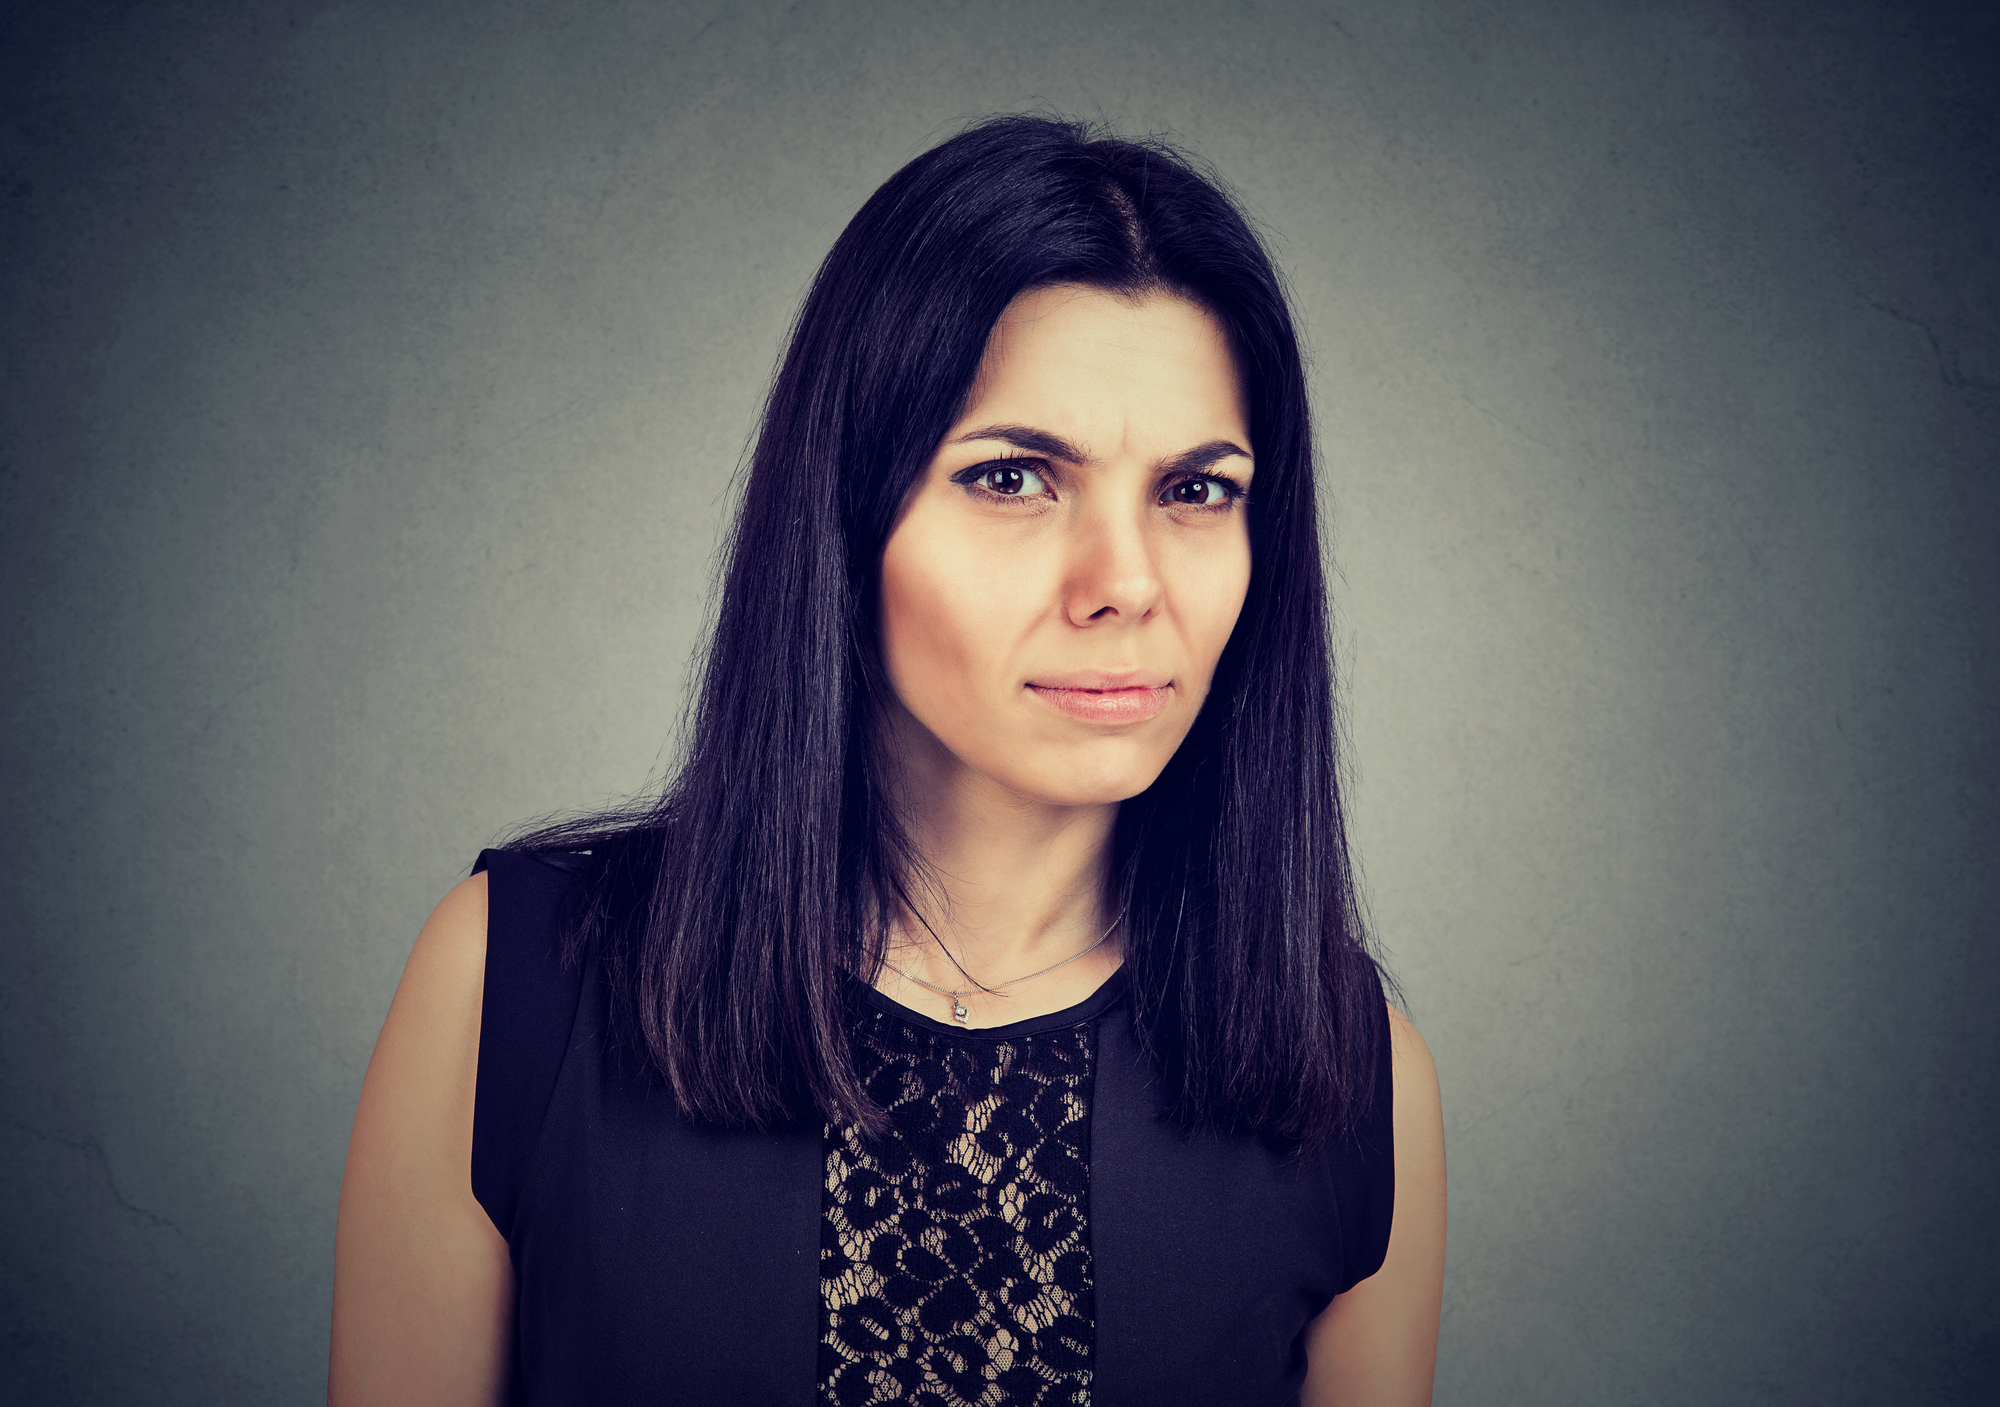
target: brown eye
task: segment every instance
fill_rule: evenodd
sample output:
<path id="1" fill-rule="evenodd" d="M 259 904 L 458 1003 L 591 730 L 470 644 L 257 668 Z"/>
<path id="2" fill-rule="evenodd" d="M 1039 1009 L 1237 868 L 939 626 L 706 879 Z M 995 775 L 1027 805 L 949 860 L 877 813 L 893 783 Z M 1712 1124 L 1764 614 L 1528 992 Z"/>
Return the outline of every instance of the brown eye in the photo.
<path id="1" fill-rule="evenodd" d="M 972 481 L 989 492 L 1002 496 L 1039 496 L 1047 493 L 1047 487 L 1041 475 L 1032 467 L 1025 464 L 1009 463 L 994 463 L 980 470 Z"/>
<path id="2" fill-rule="evenodd" d="M 1228 496 L 1225 486 L 1219 481 L 1211 478 L 1201 477 L 1182 481 L 1169 489 L 1169 496 L 1174 502 L 1186 505 L 1208 507 L 1216 506 L 1226 501 Z"/>

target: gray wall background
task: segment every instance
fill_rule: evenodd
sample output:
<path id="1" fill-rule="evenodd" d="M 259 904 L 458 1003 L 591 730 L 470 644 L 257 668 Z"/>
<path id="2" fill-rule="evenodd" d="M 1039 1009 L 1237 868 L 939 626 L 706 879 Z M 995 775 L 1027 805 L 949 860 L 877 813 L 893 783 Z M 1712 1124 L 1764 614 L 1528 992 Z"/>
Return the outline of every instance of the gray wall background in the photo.
<path id="1" fill-rule="evenodd" d="M 305 1403 L 322 1395 L 333 1221 L 347 1128 L 373 1038 L 418 924 L 482 844 L 521 820 L 632 790 L 665 761 L 735 465 L 788 320 L 820 255 L 878 181 L 970 116 L 1034 105 L 1177 137 L 1214 161 L 1273 235 L 1311 342 L 1336 551 L 1357 834 L 1374 920 L 1442 1070 L 1452 1175 L 1452 1237 L 1437 1400 L 1442 1404 L 1973 1403 L 2000 1378 L 1992 1112 L 1996 1102 L 1996 552 L 2000 531 L 2000 195 L 1992 19 L 1896 4 L 1310 3 L 382 3 L 10 6 L 5 16 L 0 489 L 4 494 L 4 1090 L 0 1396 L 15 1403 Z"/>

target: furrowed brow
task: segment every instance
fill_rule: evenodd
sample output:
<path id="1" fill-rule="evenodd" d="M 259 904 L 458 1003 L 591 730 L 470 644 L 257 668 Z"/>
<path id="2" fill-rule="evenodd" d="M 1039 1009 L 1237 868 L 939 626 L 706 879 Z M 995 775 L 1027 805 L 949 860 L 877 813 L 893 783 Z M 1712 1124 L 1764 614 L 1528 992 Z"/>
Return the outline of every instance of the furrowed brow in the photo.
<path id="1" fill-rule="evenodd" d="M 1052 433 L 1026 426 L 999 424 L 979 428 L 957 438 L 951 443 L 960 444 L 983 440 L 999 440 L 1022 450 L 1077 464 L 1088 463 L 1090 458 L 1087 453 Z"/>

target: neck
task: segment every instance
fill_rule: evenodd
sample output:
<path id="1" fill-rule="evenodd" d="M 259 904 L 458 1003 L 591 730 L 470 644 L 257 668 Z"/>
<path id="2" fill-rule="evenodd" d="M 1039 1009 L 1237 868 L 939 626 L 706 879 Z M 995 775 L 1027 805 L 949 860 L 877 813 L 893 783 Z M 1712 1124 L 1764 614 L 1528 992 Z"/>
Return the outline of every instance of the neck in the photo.
<path id="1" fill-rule="evenodd" d="M 903 912 L 889 942 L 889 960 L 917 977 L 952 988 L 1001 983 L 1069 957 L 1096 942 L 1116 915 L 1110 879 L 1111 838 L 1117 803 L 1060 806 L 1019 794 L 966 766 L 905 714 L 890 725 L 894 800 L 922 867 L 911 890 L 912 909 Z M 1116 949 L 1116 933 L 1104 950 Z"/>

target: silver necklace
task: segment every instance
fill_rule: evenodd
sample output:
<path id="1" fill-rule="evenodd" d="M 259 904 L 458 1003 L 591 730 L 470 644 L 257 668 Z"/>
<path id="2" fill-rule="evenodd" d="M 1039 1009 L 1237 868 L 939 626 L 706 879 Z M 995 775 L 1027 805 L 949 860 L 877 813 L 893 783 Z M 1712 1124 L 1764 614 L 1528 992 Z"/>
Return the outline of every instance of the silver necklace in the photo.
<path id="1" fill-rule="evenodd" d="M 1083 957 L 1102 946 L 1117 927 L 1120 920 L 1115 918 L 1097 940 L 1085 948 L 1049 966 L 1026 975 L 991 985 L 958 990 L 947 989 L 911 975 L 883 958 L 883 965 L 907 981 L 950 999 L 952 1007 L 950 1020 L 970 1030 L 969 1010 L 960 998 L 978 991 L 993 992 L 1037 978 Z"/>

